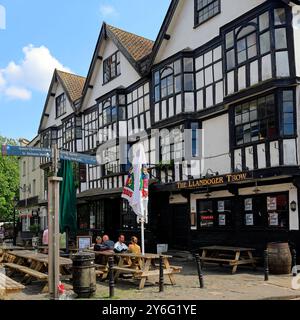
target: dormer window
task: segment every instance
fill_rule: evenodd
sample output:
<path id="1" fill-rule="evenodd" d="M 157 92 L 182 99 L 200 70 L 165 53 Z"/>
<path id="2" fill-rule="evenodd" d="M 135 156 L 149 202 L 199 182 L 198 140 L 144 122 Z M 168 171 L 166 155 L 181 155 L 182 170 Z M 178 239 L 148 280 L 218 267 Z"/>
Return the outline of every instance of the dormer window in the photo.
<path id="1" fill-rule="evenodd" d="M 59 95 L 56 99 L 56 118 L 58 118 L 65 114 L 66 112 L 66 97 L 64 92 L 63 94 Z"/>
<path id="2" fill-rule="evenodd" d="M 195 0 L 195 27 L 196 27 L 205 22 L 211 18 L 215 16 L 221 12 L 221 5 L 220 0 Z"/>
<path id="3" fill-rule="evenodd" d="M 120 52 L 118 51 L 103 61 L 103 83 L 105 84 L 109 82 L 120 75 L 121 74 L 120 65 Z"/>

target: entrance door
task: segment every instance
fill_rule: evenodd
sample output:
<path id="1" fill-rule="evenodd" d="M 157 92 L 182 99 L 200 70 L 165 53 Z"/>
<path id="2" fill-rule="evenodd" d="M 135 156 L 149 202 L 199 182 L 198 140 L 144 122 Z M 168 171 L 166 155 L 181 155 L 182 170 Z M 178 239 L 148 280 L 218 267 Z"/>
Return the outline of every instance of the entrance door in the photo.
<path id="1" fill-rule="evenodd" d="M 178 204 L 174 205 L 171 205 L 171 221 L 169 222 L 172 222 L 171 227 L 170 225 L 172 231 L 171 236 L 169 240 L 169 244 L 174 248 L 182 249 L 186 249 L 189 248 L 190 236 L 190 216 L 188 212 L 188 205 L 186 204 Z"/>

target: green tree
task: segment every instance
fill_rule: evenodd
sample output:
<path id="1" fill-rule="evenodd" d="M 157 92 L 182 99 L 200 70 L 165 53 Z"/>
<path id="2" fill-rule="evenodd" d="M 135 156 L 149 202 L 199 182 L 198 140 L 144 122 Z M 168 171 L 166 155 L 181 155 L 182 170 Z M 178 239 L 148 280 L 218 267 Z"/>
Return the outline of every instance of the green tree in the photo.
<path id="1" fill-rule="evenodd" d="M 13 221 L 14 202 L 14 198 L 19 196 L 19 161 L 17 157 L 3 157 L 0 152 L 0 221 Z M 17 145 L 19 143 L 12 139 L 7 138 L 0 136 L 0 146 L 3 144 Z"/>

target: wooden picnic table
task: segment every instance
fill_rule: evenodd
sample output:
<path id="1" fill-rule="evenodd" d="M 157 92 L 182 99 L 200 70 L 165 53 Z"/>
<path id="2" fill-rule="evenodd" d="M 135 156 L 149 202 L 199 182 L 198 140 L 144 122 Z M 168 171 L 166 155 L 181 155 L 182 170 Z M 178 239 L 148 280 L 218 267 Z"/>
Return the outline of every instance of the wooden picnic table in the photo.
<path id="1" fill-rule="evenodd" d="M 257 259 L 253 257 L 254 248 L 233 247 L 229 246 L 208 246 L 199 248 L 202 252 L 202 257 L 201 255 L 200 259 L 203 266 L 205 262 L 212 263 L 217 263 L 222 266 L 224 264 L 228 264 L 233 267 L 232 270 L 232 274 L 236 273 L 238 265 L 244 265 L 251 264 L 255 270 Z"/>
<path id="2" fill-rule="evenodd" d="M 25 286 L 15 281 L 4 274 L 5 273 L 0 272 L 0 297 L 3 297 L 7 295 L 7 294 L 20 292 L 21 291 L 25 288 Z"/>
<path id="3" fill-rule="evenodd" d="M 131 274 L 134 279 L 140 280 L 139 285 L 139 289 L 143 289 L 148 278 L 148 277 L 153 276 L 157 277 L 159 280 L 159 270 L 158 266 L 156 262 L 161 256 L 157 254 L 149 254 L 139 255 L 128 253 L 122 253 L 114 255 L 119 258 L 118 265 L 113 268 L 115 272 L 115 281 L 117 281 L 121 274 Z M 172 256 L 167 255 L 163 255 L 163 273 L 168 276 L 170 281 L 172 285 L 175 285 L 176 283 L 174 276 L 175 273 L 179 273 L 183 267 L 171 266 L 169 260 Z"/>
<path id="4" fill-rule="evenodd" d="M 15 251 L 10 251 L 6 252 L 6 260 L 7 262 L 3 265 L 11 270 L 11 275 L 15 272 L 20 272 L 25 274 L 22 282 L 27 284 L 31 282 L 34 277 L 39 280 L 48 281 L 48 255 L 42 253 L 38 253 L 33 251 L 23 250 L 17 250 Z M 72 260 L 67 258 L 60 257 L 59 264 L 60 262 L 60 270 L 61 276 L 68 276 L 69 278 L 70 273 L 68 267 L 72 265 Z"/>
<path id="5" fill-rule="evenodd" d="M 112 250 L 98 251 L 94 251 L 90 249 L 83 250 L 86 252 L 94 253 L 96 258 L 95 260 L 97 260 L 97 257 L 101 257 L 102 259 L 101 264 L 95 264 L 96 270 L 96 275 L 101 275 L 102 280 L 106 280 L 108 276 L 109 270 L 109 257 L 114 257 L 115 255 L 114 251 Z"/>

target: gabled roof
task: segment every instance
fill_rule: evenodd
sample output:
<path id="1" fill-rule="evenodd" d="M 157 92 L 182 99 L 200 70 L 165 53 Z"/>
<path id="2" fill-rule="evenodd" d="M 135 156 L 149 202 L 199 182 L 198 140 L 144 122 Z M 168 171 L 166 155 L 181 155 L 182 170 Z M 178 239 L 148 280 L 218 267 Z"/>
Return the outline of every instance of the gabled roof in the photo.
<path id="1" fill-rule="evenodd" d="M 106 26 L 108 34 L 111 33 L 119 42 L 135 61 L 137 62 L 144 58 L 150 54 L 151 54 L 154 42 L 154 41 L 145 38 L 126 31 L 120 29 L 109 25 L 107 24 Z"/>
<path id="2" fill-rule="evenodd" d="M 62 71 L 56 70 L 57 75 L 61 80 L 63 86 L 66 92 L 69 96 L 70 101 L 73 103 L 77 100 L 81 98 L 86 78 L 84 77 L 69 73 Z"/>
<path id="3" fill-rule="evenodd" d="M 52 89 L 55 82 L 59 81 L 63 87 L 64 91 L 66 94 L 75 113 L 77 111 L 75 108 L 75 102 L 79 100 L 82 96 L 82 93 L 86 79 L 85 77 L 80 76 L 55 69 L 50 86 L 48 92 L 42 115 L 40 122 L 38 133 L 42 132 L 41 131 L 43 120 L 46 114 L 48 104 L 50 98 L 52 94 Z"/>
<path id="4" fill-rule="evenodd" d="M 84 97 L 86 93 L 91 80 L 92 74 L 95 67 L 96 63 L 99 58 L 99 51 L 103 41 L 108 38 L 112 40 L 117 47 L 127 59 L 138 73 L 141 74 L 140 69 L 140 62 L 146 58 L 151 56 L 154 41 L 145 38 L 109 25 L 104 22 L 101 29 L 93 56 L 88 73 L 86 82 L 82 94 Z"/>

